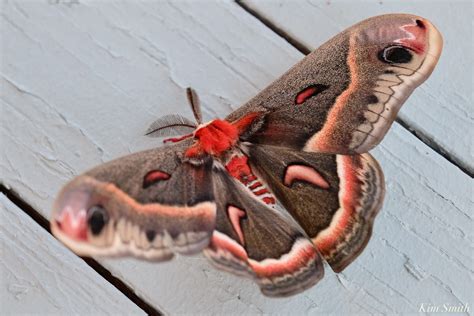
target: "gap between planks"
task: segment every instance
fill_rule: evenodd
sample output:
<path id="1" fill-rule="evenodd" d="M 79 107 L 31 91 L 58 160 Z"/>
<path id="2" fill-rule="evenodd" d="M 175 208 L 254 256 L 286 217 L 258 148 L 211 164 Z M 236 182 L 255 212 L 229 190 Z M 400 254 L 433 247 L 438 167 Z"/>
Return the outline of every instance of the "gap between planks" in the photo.
<path id="1" fill-rule="evenodd" d="M 401 118 L 397 116 L 395 121 L 419 140 L 452 164 L 459 168 L 459 169 L 472 178 L 474 178 L 474 169 L 464 163 L 458 158 L 451 154 L 431 137 L 422 131 L 409 126 L 409 124 Z M 247 5 L 240 0 L 235 0 L 236 4 L 249 14 L 258 20 L 264 25 L 282 38 L 304 55 L 307 55 L 313 51 L 302 43 L 288 34 L 288 33 L 258 12 Z"/>
<path id="2" fill-rule="evenodd" d="M 150 304 L 138 296 L 131 287 L 130 287 L 121 280 L 113 275 L 109 270 L 92 258 L 80 257 L 84 262 L 103 278 L 110 283 L 147 314 L 155 316 L 162 315 L 164 314 Z M 49 221 L 43 216 L 27 202 L 21 198 L 19 194 L 12 189 L 7 188 L 3 183 L 0 183 L 0 192 L 4 194 L 8 199 L 38 224 L 42 228 L 52 235 L 50 228 Z"/>

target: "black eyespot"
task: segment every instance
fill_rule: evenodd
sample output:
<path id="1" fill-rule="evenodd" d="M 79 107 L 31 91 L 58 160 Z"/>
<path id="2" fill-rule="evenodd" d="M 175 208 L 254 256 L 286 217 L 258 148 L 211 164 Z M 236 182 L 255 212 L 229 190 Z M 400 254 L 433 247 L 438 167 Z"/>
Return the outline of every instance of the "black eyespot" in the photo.
<path id="1" fill-rule="evenodd" d="M 373 95 L 369 95 L 367 98 L 367 103 L 370 104 L 375 104 L 379 102 L 378 98 L 376 97 L 378 96 Z"/>
<path id="2" fill-rule="evenodd" d="M 425 24 L 420 20 L 418 19 L 415 21 L 417 26 L 423 29 L 425 28 Z"/>
<path id="3" fill-rule="evenodd" d="M 108 215 L 105 209 L 101 206 L 97 205 L 98 206 L 93 206 L 89 209 L 88 213 L 88 217 L 87 221 L 90 229 L 93 235 L 99 235 L 106 224 L 108 220 Z"/>
<path id="4" fill-rule="evenodd" d="M 153 242 L 154 239 L 156 235 L 156 232 L 153 230 L 147 230 L 146 233 L 145 232 L 147 238 L 150 243 Z"/>
<path id="5" fill-rule="evenodd" d="M 412 57 L 410 51 L 405 48 L 401 46 L 389 46 L 380 51 L 378 55 L 379 60 L 386 63 L 407 63 L 411 61 Z"/>

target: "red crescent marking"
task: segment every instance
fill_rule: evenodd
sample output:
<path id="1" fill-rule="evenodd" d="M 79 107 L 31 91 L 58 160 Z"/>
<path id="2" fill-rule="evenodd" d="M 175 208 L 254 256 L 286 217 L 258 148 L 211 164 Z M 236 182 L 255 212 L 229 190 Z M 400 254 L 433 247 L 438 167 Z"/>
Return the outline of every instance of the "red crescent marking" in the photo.
<path id="1" fill-rule="evenodd" d="M 312 96 L 317 92 L 317 88 L 315 87 L 309 87 L 305 89 L 298 93 L 295 103 L 297 104 L 301 104 L 305 102 L 306 100 Z"/>
<path id="2" fill-rule="evenodd" d="M 238 236 L 240 240 L 242 245 L 245 243 L 240 221 L 242 217 L 246 216 L 246 212 L 245 211 L 240 209 L 233 206 L 229 206 L 227 211 L 234 230 Z"/>
<path id="3" fill-rule="evenodd" d="M 284 184 L 289 187 L 296 180 L 302 180 L 311 183 L 324 189 L 329 189 L 330 185 L 328 183 L 314 168 L 302 165 L 292 165 L 287 168 L 285 175 Z"/>
<path id="4" fill-rule="evenodd" d="M 143 183 L 143 187 L 146 188 L 153 184 L 163 180 L 167 180 L 171 177 L 170 176 L 168 173 L 158 170 L 152 170 L 145 175 Z"/>
<path id="5" fill-rule="evenodd" d="M 321 253 L 325 254 L 335 247 L 341 236 L 343 236 L 345 231 L 350 224 L 351 219 L 355 213 L 355 202 L 360 193 L 359 191 L 360 183 L 359 179 L 357 177 L 355 172 L 358 168 L 353 161 L 354 157 L 350 156 L 344 156 L 338 155 L 338 174 L 340 179 L 340 190 L 339 195 L 340 209 L 343 213 L 337 218 L 335 223 L 331 223 L 326 234 L 315 238 L 314 241 Z M 331 228 L 332 224 L 335 226 Z"/>

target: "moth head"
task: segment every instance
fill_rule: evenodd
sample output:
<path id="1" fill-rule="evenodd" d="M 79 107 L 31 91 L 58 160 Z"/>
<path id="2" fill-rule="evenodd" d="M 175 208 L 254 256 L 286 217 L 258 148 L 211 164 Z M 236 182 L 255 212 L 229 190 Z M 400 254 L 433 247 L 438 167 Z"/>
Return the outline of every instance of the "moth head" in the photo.
<path id="1" fill-rule="evenodd" d="M 351 49 L 356 51 L 356 57 L 359 65 L 364 66 L 364 62 L 367 68 L 362 71 L 402 75 L 407 77 L 411 77 L 414 84 L 418 84 L 430 75 L 440 56 L 443 44 L 442 38 L 439 32 L 430 21 L 419 16 L 404 14 L 389 14 L 375 17 L 364 21 L 351 30 Z"/>

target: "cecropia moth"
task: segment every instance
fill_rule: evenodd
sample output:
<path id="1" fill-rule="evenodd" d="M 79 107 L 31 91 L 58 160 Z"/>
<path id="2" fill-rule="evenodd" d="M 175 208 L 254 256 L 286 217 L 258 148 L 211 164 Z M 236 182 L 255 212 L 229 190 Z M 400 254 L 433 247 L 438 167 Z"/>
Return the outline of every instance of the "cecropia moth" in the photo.
<path id="1" fill-rule="evenodd" d="M 384 177 L 378 162 L 367 152 L 380 142 L 391 125 L 404 101 L 433 71 L 442 50 L 442 36 L 427 19 L 407 14 L 391 14 L 374 17 L 361 22 L 340 33 L 306 57 L 255 97 L 224 119 L 215 119 L 203 125 L 195 93 L 187 91 L 197 122 L 174 115 L 158 119 L 146 133 L 152 136 L 185 135 L 170 139 L 171 145 L 133 154 L 99 166 L 75 178 L 62 189 L 54 205 L 51 225 L 53 233 L 76 253 L 83 256 L 115 256 L 130 255 L 144 259 L 157 261 L 170 260 L 176 253 L 190 255 L 201 251 L 218 268 L 255 280 L 266 296 L 286 296 L 298 293 L 316 284 L 323 276 L 323 259 L 336 271 L 340 272 L 357 257 L 368 243 L 375 217 L 382 205 L 384 194 Z"/>

